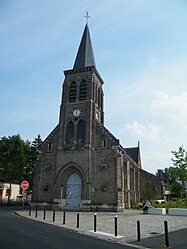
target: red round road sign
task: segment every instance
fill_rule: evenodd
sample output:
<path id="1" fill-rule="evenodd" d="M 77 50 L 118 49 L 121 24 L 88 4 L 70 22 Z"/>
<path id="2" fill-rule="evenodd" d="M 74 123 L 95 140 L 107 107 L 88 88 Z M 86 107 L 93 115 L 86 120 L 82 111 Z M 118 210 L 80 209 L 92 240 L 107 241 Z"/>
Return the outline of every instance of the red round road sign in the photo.
<path id="1" fill-rule="evenodd" d="M 21 188 L 23 189 L 27 189 L 29 186 L 29 182 L 27 181 L 23 181 L 21 184 Z"/>

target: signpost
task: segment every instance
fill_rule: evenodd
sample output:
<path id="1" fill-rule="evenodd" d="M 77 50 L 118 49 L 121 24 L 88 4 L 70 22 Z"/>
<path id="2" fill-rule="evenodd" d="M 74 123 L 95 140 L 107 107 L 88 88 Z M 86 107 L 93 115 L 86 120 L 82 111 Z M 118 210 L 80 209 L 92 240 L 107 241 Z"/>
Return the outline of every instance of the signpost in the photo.
<path id="1" fill-rule="evenodd" d="M 24 209 L 24 203 L 26 199 L 26 188 L 27 190 L 29 186 L 29 182 L 27 181 L 22 181 L 21 186 L 22 190 L 23 188 L 22 195 L 22 212 Z"/>
<path id="2" fill-rule="evenodd" d="M 22 189 L 27 189 L 29 186 L 29 182 L 27 181 L 22 181 L 21 186 Z"/>

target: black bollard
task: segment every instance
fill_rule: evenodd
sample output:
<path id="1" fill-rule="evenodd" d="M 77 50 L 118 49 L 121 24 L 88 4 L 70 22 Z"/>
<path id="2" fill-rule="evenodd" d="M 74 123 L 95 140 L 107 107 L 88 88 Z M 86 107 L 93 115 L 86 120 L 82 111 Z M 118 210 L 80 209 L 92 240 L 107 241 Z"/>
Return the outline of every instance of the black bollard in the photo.
<path id="1" fill-rule="evenodd" d="M 29 216 L 31 216 L 31 205 L 29 208 Z"/>
<path id="2" fill-rule="evenodd" d="M 46 214 L 46 209 L 44 207 L 43 219 L 44 220 L 45 220 Z"/>
<path id="3" fill-rule="evenodd" d="M 140 241 L 140 221 L 137 221 L 137 240 Z"/>
<path id="4" fill-rule="evenodd" d="M 169 241 L 168 230 L 168 226 L 167 221 L 164 221 L 165 237 L 165 247 L 169 247 Z"/>
<path id="5" fill-rule="evenodd" d="M 38 208 L 36 206 L 35 214 L 35 218 L 37 218 Z"/>
<path id="6" fill-rule="evenodd" d="M 114 218 L 115 226 L 115 236 L 117 236 L 117 216 L 116 214 Z"/>
<path id="7" fill-rule="evenodd" d="M 79 228 L 79 213 L 77 213 L 77 228 Z"/>
<path id="8" fill-rule="evenodd" d="M 63 217 L 63 226 L 65 224 L 65 220 L 66 212 L 64 210 Z"/>
<path id="9" fill-rule="evenodd" d="M 53 210 L 53 222 L 55 222 L 55 210 Z"/>
<path id="10" fill-rule="evenodd" d="M 94 232 L 96 232 L 97 228 L 97 213 L 95 213 L 94 216 Z"/>

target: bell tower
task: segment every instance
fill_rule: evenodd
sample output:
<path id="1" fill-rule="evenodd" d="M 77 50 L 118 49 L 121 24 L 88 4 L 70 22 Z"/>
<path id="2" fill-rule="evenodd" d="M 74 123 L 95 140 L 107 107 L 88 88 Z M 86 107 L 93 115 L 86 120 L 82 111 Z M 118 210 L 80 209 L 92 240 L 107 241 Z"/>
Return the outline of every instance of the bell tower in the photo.
<path id="1" fill-rule="evenodd" d="M 86 24 L 79 47 L 74 64 L 73 69 L 68 70 L 64 71 L 65 79 L 64 78 L 62 100 L 60 110 L 60 118 L 59 122 L 61 134 L 60 138 L 60 145 L 64 148 L 75 148 L 85 146 L 91 147 L 94 146 L 94 127 L 95 121 L 99 122 L 102 125 L 104 125 L 103 98 L 103 93 L 102 86 L 104 82 L 101 77 L 97 70 L 92 46 L 88 24 Z"/>

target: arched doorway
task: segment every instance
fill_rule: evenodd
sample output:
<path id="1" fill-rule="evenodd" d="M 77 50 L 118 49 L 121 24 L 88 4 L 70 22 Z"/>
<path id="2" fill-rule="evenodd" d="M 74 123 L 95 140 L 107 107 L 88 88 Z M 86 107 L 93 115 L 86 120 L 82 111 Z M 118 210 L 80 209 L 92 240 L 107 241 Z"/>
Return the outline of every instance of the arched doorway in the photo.
<path id="1" fill-rule="evenodd" d="M 72 173 L 68 178 L 67 182 L 66 191 L 66 206 L 72 208 L 80 208 L 81 198 L 81 180 L 80 176 L 76 173 Z"/>

